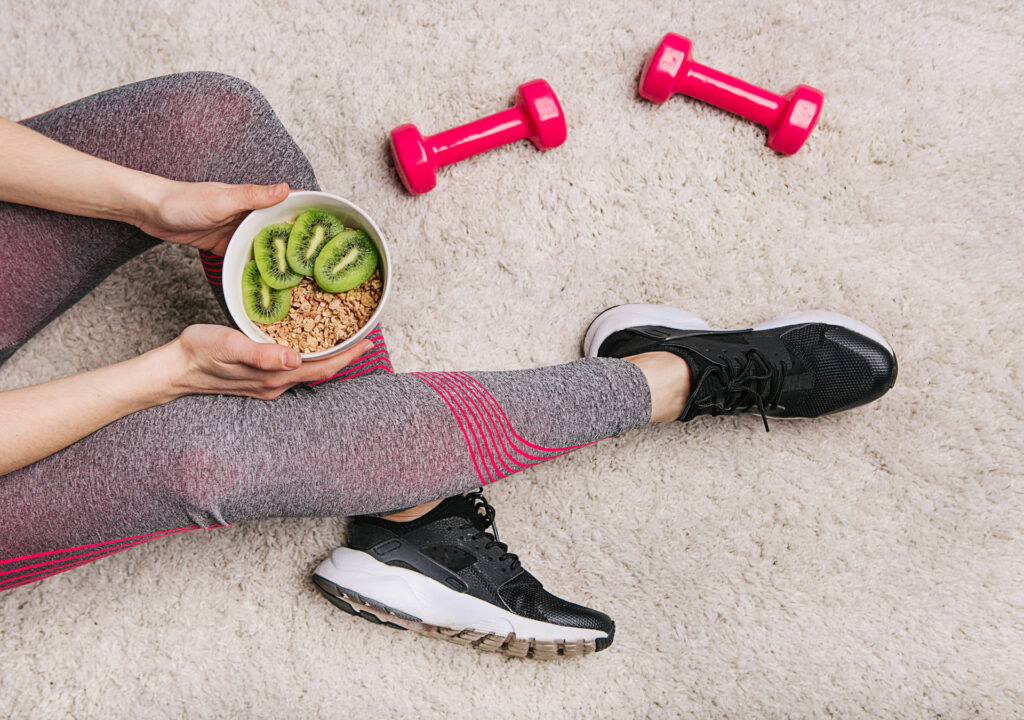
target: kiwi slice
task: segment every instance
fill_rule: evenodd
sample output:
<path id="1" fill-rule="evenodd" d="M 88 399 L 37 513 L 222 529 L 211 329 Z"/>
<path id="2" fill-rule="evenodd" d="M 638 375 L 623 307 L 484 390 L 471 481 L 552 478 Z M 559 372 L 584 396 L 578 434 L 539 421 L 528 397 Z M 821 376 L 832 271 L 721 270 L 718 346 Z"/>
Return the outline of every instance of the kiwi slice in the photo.
<path id="1" fill-rule="evenodd" d="M 312 276 L 314 272 L 314 263 L 318 255 L 329 240 L 344 230 L 344 224 L 337 216 L 323 210 L 311 209 L 299 215 L 291 230 L 287 246 L 286 259 L 293 272 L 306 276 Z"/>
<path id="2" fill-rule="evenodd" d="M 372 275 L 378 264 L 379 256 L 376 247 L 370 238 L 363 230 L 349 230 L 339 233 L 328 242 L 315 261 L 314 274 L 316 281 L 323 290 L 333 293 L 344 292 L 356 287 L 364 282 Z"/>
<path id="3" fill-rule="evenodd" d="M 253 242 L 253 252 L 256 264 L 265 283 L 274 289 L 283 289 L 295 286 L 302 280 L 303 275 L 293 272 L 286 259 L 286 250 L 292 227 L 291 223 L 277 223 L 264 228 L 258 233 Z"/>
<path id="4" fill-rule="evenodd" d="M 243 306 L 249 318 L 255 322 L 266 324 L 272 324 L 285 318 L 291 306 L 292 292 L 291 288 L 279 289 L 274 289 L 265 282 L 255 261 L 250 261 L 243 270 L 242 279 L 242 296 Z"/>

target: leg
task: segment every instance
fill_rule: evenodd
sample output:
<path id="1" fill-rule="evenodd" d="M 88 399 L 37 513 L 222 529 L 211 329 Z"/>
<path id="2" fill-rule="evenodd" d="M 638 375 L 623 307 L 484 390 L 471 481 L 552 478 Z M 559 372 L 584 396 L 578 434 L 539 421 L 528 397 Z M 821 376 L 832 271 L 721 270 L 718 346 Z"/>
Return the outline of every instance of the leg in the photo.
<path id="1" fill-rule="evenodd" d="M 217 73 L 188 73 L 157 78 L 99 93 L 23 121 L 26 126 L 76 149 L 125 166 L 179 180 L 269 184 L 286 180 L 295 189 L 319 189 L 310 163 L 285 130 L 264 97 L 249 83 Z M 8 203 L 0 203 L 0 287 L 4 288 L 5 301 L 0 310 L 0 365 L 25 341 L 97 285 L 120 264 L 159 242 L 122 223 L 84 218 Z M 378 356 L 390 368 L 382 336 L 378 335 Z M 55 275 L 63 279 L 59 284 L 50 280 Z"/>
<path id="2" fill-rule="evenodd" d="M 134 414 L 29 467 L 0 478 L 0 503 L 3 530 L 0 540 L 0 589 L 31 581 L 145 540 L 151 535 L 275 516 L 331 516 L 386 511 L 460 493 L 649 422 L 652 402 L 643 370 L 619 359 L 586 359 L 565 365 L 533 370 L 487 373 L 369 374 L 343 382 L 307 388 L 271 403 L 228 396 L 196 396 Z"/>
<path id="3" fill-rule="evenodd" d="M 344 612 L 385 625 L 517 657 L 550 658 L 584 654 L 608 648 L 614 637 L 614 622 L 603 613 L 561 599 L 548 592 L 498 537 L 493 508 L 478 493 L 450 498 L 421 513 L 419 508 L 386 517 L 355 517 L 349 525 L 348 546 L 336 549 L 317 567 L 312 579 L 325 598 Z M 623 305 L 604 312 L 590 325 L 583 348 L 589 357 L 620 357 L 640 366 L 650 388 L 652 421 L 692 418 L 696 415 L 756 411 L 767 425 L 769 418 L 812 416 L 853 407 L 881 396 L 895 381 L 896 363 L 891 347 L 878 333 L 850 318 L 824 312 L 792 314 L 740 331 L 712 331 L 701 319 L 678 309 L 646 305 Z"/>
<path id="4" fill-rule="evenodd" d="M 688 312 L 654 306 L 625 306 L 599 315 L 586 335 L 584 361 L 535 370 L 487 373 L 366 374 L 347 382 L 305 387 L 272 403 L 227 396 L 194 396 L 129 416 L 38 463 L 0 478 L 0 565 L 1 589 L 27 582 L 165 533 L 264 517 L 342 515 L 392 510 L 460 493 L 650 421 L 657 408 L 686 421 L 697 415 L 755 411 L 763 417 L 813 417 L 850 408 L 881 397 L 896 381 L 896 357 L 879 333 L 850 318 L 821 312 L 791 314 L 741 331 L 713 331 Z M 693 382 L 681 391 L 666 379 L 665 372 Z M 659 355 L 666 352 L 685 363 L 687 370 Z"/>

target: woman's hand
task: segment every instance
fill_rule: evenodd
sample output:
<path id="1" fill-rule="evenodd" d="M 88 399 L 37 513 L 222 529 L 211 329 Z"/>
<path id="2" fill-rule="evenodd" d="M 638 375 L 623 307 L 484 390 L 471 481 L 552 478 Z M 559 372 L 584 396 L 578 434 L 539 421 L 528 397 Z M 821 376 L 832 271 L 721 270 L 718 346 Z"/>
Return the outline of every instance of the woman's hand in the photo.
<path id="1" fill-rule="evenodd" d="M 289 193 L 287 182 L 271 186 L 255 185 L 235 185 L 211 182 L 196 183 L 172 181 L 164 181 L 135 222 L 142 231 L 153 237 L 173 243 L 187 245 L 223 256 L 234 230 L 249 211 L 274 205 L 284 200 Z"/>
<path id="2" fill-rule="evenodd" d="M 212 394 L 243 395 L 271 401 L 297 383 L 327 380 L 374 346 L 368 339 L 335 356 L 315 361 L 303 361 L 296 350 L 275 344 L 255 342 L 237 330 L 217 325 L 194 325 L 189 327 L 175 340 L 157 351 L 164 353 L 163 367 L 173 397 L 189 394 Z"/>
<path id="3" fill-rule="evenodd" d="M 13 202 L 72 214 L 131 223 L 153 237 L 222 254 L 234 230 L 248 211 L 273 205 L 287 198 L 289 189 L 286 183 L 270 186 L 180 182 L 117 165 L 72 149 L 19 124 L 0 117 L 0 201 Z"/>

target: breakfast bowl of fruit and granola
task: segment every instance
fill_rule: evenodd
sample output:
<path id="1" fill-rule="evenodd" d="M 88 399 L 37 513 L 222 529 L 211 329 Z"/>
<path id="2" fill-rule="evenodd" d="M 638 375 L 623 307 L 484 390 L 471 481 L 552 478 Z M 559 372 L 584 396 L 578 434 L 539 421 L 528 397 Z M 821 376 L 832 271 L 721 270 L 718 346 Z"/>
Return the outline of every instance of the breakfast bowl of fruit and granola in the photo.
<path id="1" fill-rule="evenodd" d="M 222 276 L 223 290 L 228 310 L 237 327 L 254 341 L 279 343 L 299 351 L 303 358 L 313 359 L 331 356 L 360 342 L 378 323 L 390 290 L 391 265 L 387 245 L 379 228 L 363 210 L 343 198 L 325 192 L 299 191 L 275 206 L 251 212 L 236 229 L 225 253 Z"/>

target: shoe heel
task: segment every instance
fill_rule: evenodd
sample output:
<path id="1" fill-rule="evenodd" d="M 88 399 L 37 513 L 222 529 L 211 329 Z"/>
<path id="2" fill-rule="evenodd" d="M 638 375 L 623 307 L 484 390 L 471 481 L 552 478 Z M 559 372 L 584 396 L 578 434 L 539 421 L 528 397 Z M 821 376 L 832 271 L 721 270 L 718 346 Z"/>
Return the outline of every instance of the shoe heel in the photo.
<path id="1" fill-rule="evenodd" d="M 645 304 L 624 304 L 607 309 L 596 317 L 586 331 L 582 348 L 584 357 L 596 357 L 604 340 L 614 333 L 630 327 L 651 325 L 668 327 L 683 330 L 705 330 L 710 328 L 706 321 L 694 314 L 684 310 L 665 305 Z"/>

